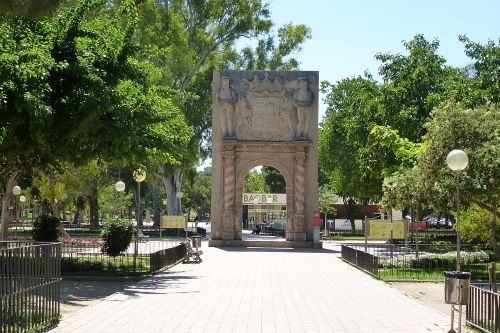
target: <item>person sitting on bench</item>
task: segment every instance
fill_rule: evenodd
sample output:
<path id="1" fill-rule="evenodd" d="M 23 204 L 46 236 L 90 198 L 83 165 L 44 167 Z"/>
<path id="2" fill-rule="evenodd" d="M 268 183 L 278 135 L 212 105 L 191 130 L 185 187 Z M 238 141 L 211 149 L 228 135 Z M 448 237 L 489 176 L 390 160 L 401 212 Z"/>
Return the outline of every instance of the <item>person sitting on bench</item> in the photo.
<path id="1" fill-rule="evenodd" d="M 252 230 L 252 234 L 256 234 L 256 235 L 260 234 L 261 228 L 259 224 L 256 224 L 255 229 Z"/>

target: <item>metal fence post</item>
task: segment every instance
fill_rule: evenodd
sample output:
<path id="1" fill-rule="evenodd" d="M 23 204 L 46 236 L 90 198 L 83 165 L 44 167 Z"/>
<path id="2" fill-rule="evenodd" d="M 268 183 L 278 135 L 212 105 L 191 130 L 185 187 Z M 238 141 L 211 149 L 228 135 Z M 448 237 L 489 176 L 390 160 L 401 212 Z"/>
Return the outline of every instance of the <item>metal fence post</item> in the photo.
<path id="1" fill-rule="evenodd" d="M 368 223 L 367 218 L 367 217 L 365 214 L 364 221 L 364 237 L 365 243 L 364 241 L 365 247 L 365 252 L 367 252 L 367 227 L 368 229 L 367 221 Z"/>

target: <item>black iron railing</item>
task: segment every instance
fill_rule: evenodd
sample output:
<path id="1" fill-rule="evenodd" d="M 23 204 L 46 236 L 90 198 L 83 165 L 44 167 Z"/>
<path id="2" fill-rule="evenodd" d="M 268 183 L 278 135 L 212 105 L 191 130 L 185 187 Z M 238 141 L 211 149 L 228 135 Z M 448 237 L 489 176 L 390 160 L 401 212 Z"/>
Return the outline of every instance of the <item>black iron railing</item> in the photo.
<path id="1" fill-rule="evenodd" d="M 378 277 L 379 259 L 378 257 L 374 255 L 359 249 L 354 248 L 346 245 L 341 245 L 341 255 L 342 259 L 363 270 L 373 275 Z"/>
<path id="2" fill-rule="evenodd" d="M 480 286 L 472 285 L 470 287 L 470 300 L 467 306 L 466 317 L 467 322 L 471 325 L 484 331 L 492 333 L 500 333 L 500 294 L 485 289 L 485 285 Z"/>
<path id="3" fill-rule="evenodd" d="M 60 311 L 61 249 L 61 243 L 9 242 L 0 242 L 0 332 L 25 332 L 50 325 L 58 320 Z"/>
<path id="4" fill-rule="evenodd" d="M 76 238 L 71 242 L 66 242 L 62 248 L 62 273 L 65 274 L 115 274 L 119 275 L 142 274 L 148 274 L 156 271 L 158 261 L 156 253 L 165 253 L 164 251 L 170 248 L 174 248 L 178 241 L 167 241 L 159 240 L 140 242 L 138 246 L 139 253 L 134 261 L 134 244 L 132 243 L 127 250 L 117 256 L 112 257 L 102 252 L 99 239 L 92 239 L 88 241 L 84 238 Z M 154 263 L 150 260 L 157 260 Z"/>
<path id="5" fill-rule="evenodd" d="M 181 244 L 172 248 L 164 249 L 150 254 L 150 272 L 153 273 L 158 271 L 166 267 L 171 266 L 175 264 L 180 260 L 186 257 L 186 247 Z"/>

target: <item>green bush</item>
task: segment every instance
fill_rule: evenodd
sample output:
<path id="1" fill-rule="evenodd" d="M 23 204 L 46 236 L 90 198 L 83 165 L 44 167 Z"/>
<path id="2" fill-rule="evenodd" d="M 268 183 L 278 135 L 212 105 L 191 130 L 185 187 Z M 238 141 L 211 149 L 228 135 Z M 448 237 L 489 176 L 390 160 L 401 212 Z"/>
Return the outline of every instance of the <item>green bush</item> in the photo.
<path id="1" fill-rule="evenodd" d="M 113 257 L 117 256 L 127 249 L 131 242 L 133 238 L 134 234 L 133 227 L 131 222 L 127 220 L 116 219 L 106 222 L 106 224 L 100 235 L 104 243 L 101 246 L 101 251 Z"/>
<path id="2" fill-rule="evenodd" d="M 60 230 L 60 226 L 61 224 L 60 219 L 49 214 L 42 214 L 34 220 L 33 231 L 32 229 L 33 235 L 33 240 L 40 242 L 54 242 L 58 241 L 59 234 Z"/>

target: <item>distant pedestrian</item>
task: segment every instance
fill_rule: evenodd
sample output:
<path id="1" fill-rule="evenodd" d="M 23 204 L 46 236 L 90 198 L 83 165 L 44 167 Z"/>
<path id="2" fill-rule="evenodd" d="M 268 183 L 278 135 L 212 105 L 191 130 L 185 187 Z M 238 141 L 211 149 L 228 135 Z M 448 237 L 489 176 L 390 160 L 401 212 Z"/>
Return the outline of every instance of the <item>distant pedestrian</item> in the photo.
<path id="1" fill-rule="evenodd" d="M 255 228 L 252 230 L 252 234 L 254 234 L 259 235 L 261 230 L 261 228 L 259 224 L 256 224 Z"/>

